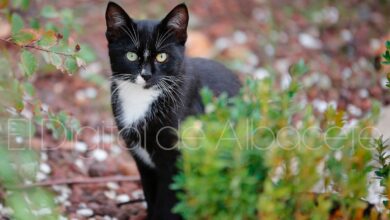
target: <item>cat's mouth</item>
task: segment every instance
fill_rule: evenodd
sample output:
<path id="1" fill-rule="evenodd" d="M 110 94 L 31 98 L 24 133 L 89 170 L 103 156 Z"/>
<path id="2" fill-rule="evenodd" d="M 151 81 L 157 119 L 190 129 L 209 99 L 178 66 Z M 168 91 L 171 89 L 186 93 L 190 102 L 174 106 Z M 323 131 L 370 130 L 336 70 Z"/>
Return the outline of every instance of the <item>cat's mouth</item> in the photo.
<path id="1" fill-rule="evenodd" d="M 121 77 L 116 78 L 121 81 L 126 81 L 136 85 L 145 89 L 155 89 L 164 90 L 164 88 L 171 89 L 171 85 L 172 80 L 167 80 L 167 77 L 153 77 L 146 80 L 139 74 L 137 75 L 127 76 L 123 78 Z"/>
<path id="2" fill-rule="evenodd" d="M 136 75 L 136 76 L 129 78 L 129 81 L 134 84 L 141 86 L 145 89 L 149 89 L 157 86 L 158 82 L 157 80 L 152 78 L 147 80 L 146 80 L 140 75 Z"/>
<path id="3" fill-rule="evenodd" d="M 133 82 L 134 83 L 138 85 L 146 85 L 146 82 L 144 78 L 142 77 L 140 76 L 142 75 L 137 75 L 137 76 Z"/>

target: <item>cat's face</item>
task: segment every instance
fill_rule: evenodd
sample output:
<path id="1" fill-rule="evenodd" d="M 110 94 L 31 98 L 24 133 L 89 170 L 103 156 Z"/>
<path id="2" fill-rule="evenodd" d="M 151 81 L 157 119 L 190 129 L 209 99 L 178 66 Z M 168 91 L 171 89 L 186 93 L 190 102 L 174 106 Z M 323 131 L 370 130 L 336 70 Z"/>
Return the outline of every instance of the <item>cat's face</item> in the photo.
<path id="1" fill-rule="evenodd" d="M 108 41 L 109 53 L 113 74 L 112 79 L 122 80 L 141 85 L 147 89 L 159 84 L 162 81 L 179 77 L 183 70 L 184 54 L 184 45 L 187 39 L 188 11 L 184 4 L 177 5 L 165 18 L 160 21 L 143 20 L 139 21 L 133 20 L 121 7 L 114 3 L 110 2 L 107 7 L 106 16 L 107 31 L 106 36 Z"/>

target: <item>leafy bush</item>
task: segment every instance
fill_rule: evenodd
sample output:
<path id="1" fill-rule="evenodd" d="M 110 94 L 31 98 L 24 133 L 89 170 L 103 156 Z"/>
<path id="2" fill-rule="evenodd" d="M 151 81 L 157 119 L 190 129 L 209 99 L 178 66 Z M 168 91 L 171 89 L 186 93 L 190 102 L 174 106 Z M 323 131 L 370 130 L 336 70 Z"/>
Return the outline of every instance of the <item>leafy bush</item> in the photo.
<path id="1" fill-rule="evenodd" d="M 6 205 L 8 209 L 7 217 L 14 219 L 58 219 L 60 214 L 50 192 L 38 187 L 20 188 L 23 184 L 30 184 L 37 181 L 37 174 L 40 164 L 40 154 L 32 149 L 29 141 L 35 135 L 37 128 L 45 128 L 51 131 L 54 139 L 64 137 L 71 139 L 74 130 L 78 128 L 79 124 L 77 120 L 68 116 L 65 112 L 55 113 L 43 107 L 40 100 L 36 95 L 36 89 L 32 82 L 33 77 L 37 72 L 54 71 L 60 71 L 68 73 L 75 73 L 85 63 L 84 58 L 88 58 L 88 52 L 78 45 L 70 35 L 77 30 L 77 26 L 73 20 L 72 10 L 66 9 L 58 11 L 53 6 L 47 5 L 39 12 L 29 0 L 17 0 L 13 1 L 0 1 L 0 14 L 6 18 L 11 26 L 11 32 L 8 38 L 0 39 L 1 52 L 0 61 L 1 66 L 0 75 L 0 89 L 2 93 L 0 100 L 0 186 L 5 189 L 7 194 L 1 203 Z M 27 18 L 22 14 L 29 14 Z M 32 114 L 25 114 L 26 110 Z"/>
<path id="2" fill-rule="evenodd" d="M 179 190 L 180 203 L 175 207 L 175 211 L 181 214 L 187 219 L 329 219 L 333 216 L 344 219 L 357 219 L 362 217 L 368 204 L 362 198 L 367 196 L 369 175 L 374 168 L 370 163 L 373 159 L 372 131 L 374 122 L 378 115 L 378 104 L 373 108 L 372 112 L 353 126 L 347 125 L 344 112 L 329 107 L 324 115 L 315 114 L 311 106 L 302 102 L 299 82 L 300 78 L 307 70 L 306 65 L 301 61 L 290 69 L 294 78 L 287 89 L 280 89 L 275 79 L 271 77 L 261 80 L 248 79 L 238 97 L 229 99 L 224 95 L 214 99 L 209 89 L 204 90 L 202 95 L 206 108 L 206 114 L 188 119 L 181 128 L 182 141 L 180 145 L 183 153 L 183 160 L 178 164 L 183 171 L 175 177 L 175 182 L 172 187 Z M 377 216 L 376 211 L 372 210 L 371 217 Z"/>

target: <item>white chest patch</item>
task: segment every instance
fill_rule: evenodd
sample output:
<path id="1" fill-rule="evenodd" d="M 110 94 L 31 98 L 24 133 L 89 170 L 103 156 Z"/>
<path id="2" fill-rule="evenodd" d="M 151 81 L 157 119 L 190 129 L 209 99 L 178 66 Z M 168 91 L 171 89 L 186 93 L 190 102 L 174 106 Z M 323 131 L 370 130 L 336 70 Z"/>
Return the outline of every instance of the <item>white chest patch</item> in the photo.
<path id="1" fill-rule="evenodd" d="M 147 89 L 143 88 L 143 83 L 137 84 L 126 81 L 118 80 L 116 81 L 118 88 L 119 104 L 121 107 L 121 114 L 119 119 L 123 126 L 129 127 L 138 121 L 145 118 L 145 117 L 150 111 L 151 104 L 157 99 L 161 92 L 155 88 L 151 88 Z"/>

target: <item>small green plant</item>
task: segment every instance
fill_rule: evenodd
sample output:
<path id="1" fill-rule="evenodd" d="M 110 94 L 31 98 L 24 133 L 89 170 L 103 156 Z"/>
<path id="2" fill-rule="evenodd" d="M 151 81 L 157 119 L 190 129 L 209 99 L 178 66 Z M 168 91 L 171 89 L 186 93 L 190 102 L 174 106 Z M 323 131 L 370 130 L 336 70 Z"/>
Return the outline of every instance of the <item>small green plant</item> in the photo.
<path id="1" fill-rule="evenodd" d="M 381 185 L 384 189 L 383 194 L 384 199 L 383 201 L 383 205 L 388 209 L 390 209 L 389 202 L 389 198 L 390 193 L 389 190 L 390 184 L 389 186 L 390 180 L 390 156 L 389 152 L 390 148 L 383 139 L 383 136 L 379 137 L 374 140 L 374 144 L 376 151 L 376 161 L 378 165 L 375 172 L 376 176 L 380 179 L 380 187 Z"/>
<path id="2" fill-rule="evenodd" d="M 181 214 L 187 219 L 329 219 L 333 217 L 343 219 L 357 219 L 363 216 L 367 203 L 362 200 L 367 194 L 367 177 L 373 167 L 369 165 L 372 157 L 371 133 L 374 119 L 378 116 L 376 110 L 358 122 L 356 126 L 347 129 L 345 122 L 345 114 L 329 107 L 323 116 L 315 114 L 310 105 L 300 104 L 300 78 L 308 69 L 302 60 L 290 69 L 292 76 L 292 81 L 287 89 L 280 89 L 274 78 L 270 77 L 259 81 L 248 79 L 237 97 L 229 99 L 224 94 L 215 99 L 207 88 L 203 93 L 203 99 L 206 109 L 206 114 L 188 119 L 181 128 L 182 141 L 180 145 L 184 158 L 179 164 L 182 171 L 176 178 L 172 187 L 179 190 L 180 203 L 175 207 L 175 211 Z"/>

